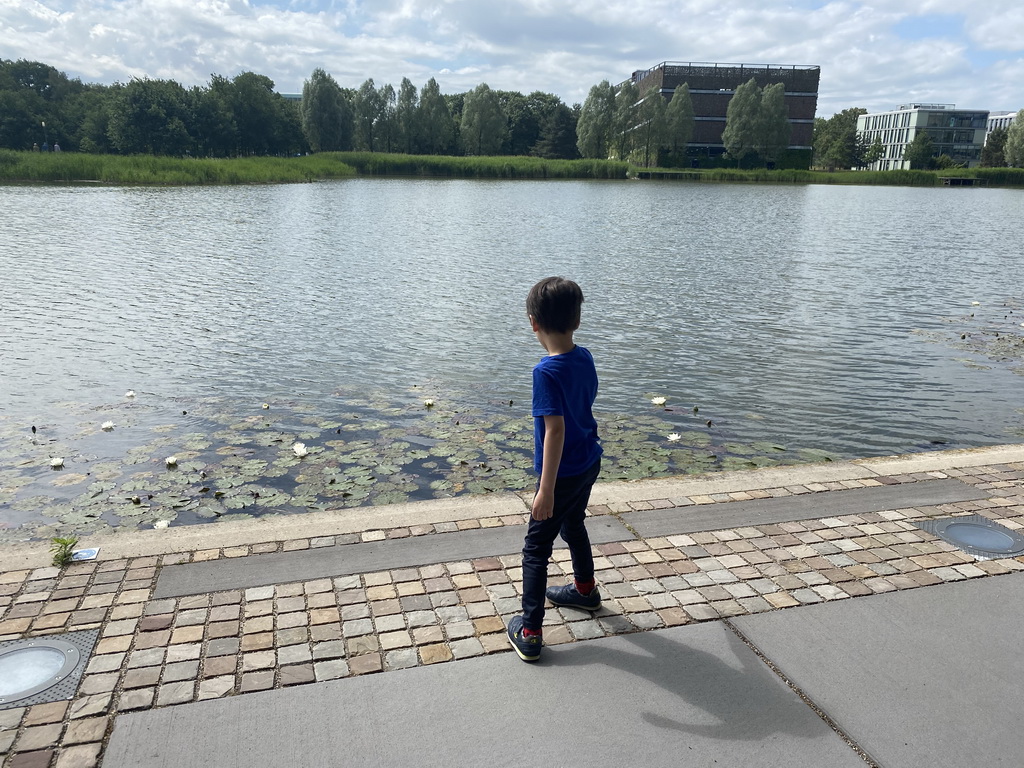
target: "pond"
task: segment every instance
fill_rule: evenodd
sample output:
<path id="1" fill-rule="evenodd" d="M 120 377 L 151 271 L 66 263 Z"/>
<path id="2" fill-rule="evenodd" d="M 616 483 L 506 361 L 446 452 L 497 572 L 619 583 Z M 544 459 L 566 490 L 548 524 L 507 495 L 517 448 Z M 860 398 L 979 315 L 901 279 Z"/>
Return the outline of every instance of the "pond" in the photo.
<path id="1" fill-rule="evenodd" d="M 2 187 L 0 238 L 0 542 L 117 527 L 146 527 L 531 487 L 530 369 L 543 353 L 525 321 L 524 295 L 539 278 L 558 273 L 579 281 L 586 296 L 578 342 L 592 349 L 602 378 L 597 410 L 606 452 L 604 479 L 626 479 L 1020 441 L 1024 424 L 1021 370 L 1024 193 L 1014 190 L 646 183 L 359 179 L 302 185 L 196 188 Z"/>

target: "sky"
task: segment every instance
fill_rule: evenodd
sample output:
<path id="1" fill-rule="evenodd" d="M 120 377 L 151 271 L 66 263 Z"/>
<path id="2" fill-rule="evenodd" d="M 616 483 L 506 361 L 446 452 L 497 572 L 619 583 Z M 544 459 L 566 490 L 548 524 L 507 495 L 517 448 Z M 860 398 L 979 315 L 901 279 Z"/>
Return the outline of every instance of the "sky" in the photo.
<path id="1" fill-rule="evenodd" d="M 1020 0 L 838 0 L 834 2 L 755 0 L 153 0 L 0 0 L 0 58 L 38 60 L 89 83 L 125 82 L 136 77 L 173 79 L 186 86 L 207 84 L 212 74 L 232 77 L 246 70 L 268 75 L 281 93 L 298 92 L 315 67 L 323 68 L 344 87 L 357 87 L 368 78 L 397 87 L 406 76 L 419 88 L 433 76 L 445 93 L 466 91 L 485 81 L 492 89 L 555 93 L 568 104 L 584 101 L 591 86 L 606 79 L 615 84 L 664 61 L 812 65 L 822 68 L 817 115 L 826 117 L 851 106 L 882 112 L 910 102 L 949 103 L 961 108 L 1014 111 L 1024 108 L 1024 2 Z"/>

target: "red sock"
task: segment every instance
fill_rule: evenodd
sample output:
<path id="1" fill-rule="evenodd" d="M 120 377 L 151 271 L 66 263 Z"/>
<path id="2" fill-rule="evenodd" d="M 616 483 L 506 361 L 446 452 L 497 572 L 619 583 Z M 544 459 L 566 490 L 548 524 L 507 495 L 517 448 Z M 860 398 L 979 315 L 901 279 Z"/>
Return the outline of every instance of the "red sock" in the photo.
<path id="1" fill-rule="evenodd" d="M 534 636 L 538 637 L 542 636 L 542 630 L 533 630 L 523 627 L 522 633 L 524 637 L 529 637 Z"/>
<path id="2" fill-rule="evenodd" d="M 596 585 L 596 581 L 592 578 L 590 581 L 586 582 L 575 580 L 575 587 L 579 594 L 583 596 L 589 595 Z"/>

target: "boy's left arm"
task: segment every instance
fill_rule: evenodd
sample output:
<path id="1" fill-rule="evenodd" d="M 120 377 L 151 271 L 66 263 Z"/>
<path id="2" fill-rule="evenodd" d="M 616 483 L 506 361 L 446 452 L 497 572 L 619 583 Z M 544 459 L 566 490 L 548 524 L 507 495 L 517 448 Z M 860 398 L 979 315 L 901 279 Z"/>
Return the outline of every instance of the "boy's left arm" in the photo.
<path id="1" fill-rule="evenodd" d="M 565 427 L 564 417 L 559 415 L 544 415 L 545 432 L 543 448 L 541 476 L 537 492 L 532 507 L 532 518 L 539 521 L 549 519 L 553 514 L 554 489 L 564 447 Z"/>

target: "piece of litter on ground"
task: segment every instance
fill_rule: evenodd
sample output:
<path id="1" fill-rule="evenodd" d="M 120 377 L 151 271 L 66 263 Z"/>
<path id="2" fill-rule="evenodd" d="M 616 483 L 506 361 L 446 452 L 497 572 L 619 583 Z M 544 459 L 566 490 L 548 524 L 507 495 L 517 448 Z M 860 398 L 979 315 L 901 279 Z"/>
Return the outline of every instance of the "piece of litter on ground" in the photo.
<path id="1" fill-rule="evenodd" d="M 93 560 L 97 558 L 99 550 L 99 548 L 87 548 L 85 549 L 74 550 L 72 554 L 72 561 L 82 561 Z"/>

